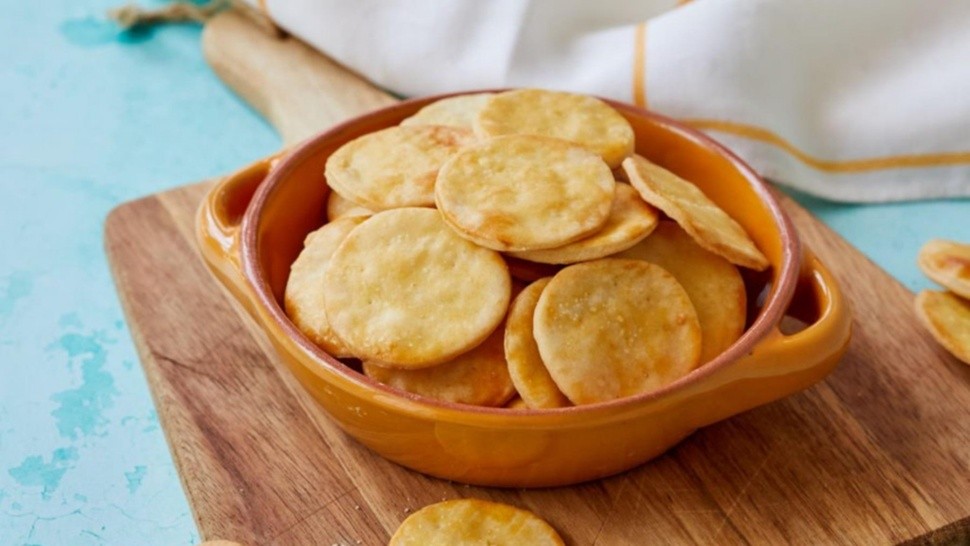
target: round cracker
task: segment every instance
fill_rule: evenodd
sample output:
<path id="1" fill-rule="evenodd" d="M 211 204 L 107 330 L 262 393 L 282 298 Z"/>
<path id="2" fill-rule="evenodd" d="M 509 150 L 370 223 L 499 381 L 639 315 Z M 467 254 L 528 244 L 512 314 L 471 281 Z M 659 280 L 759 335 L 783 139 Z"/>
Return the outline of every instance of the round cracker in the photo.
<path id="1" fill-rule="evenodd" d="M 610 213 L 616 184 L 608 167 L 598 156 L 565 141 L 541 137 L 517 135 L 493 139 L 464 149 L 441 168 L 435 188 L 436 204 L 448 223 L 464 237 L 482 246 L 503 251 L 530 250 L 557 247 L 585 237 L 602 228 Z"/>
<path id="2" fill-rule="evenodd" d="M 437 210 L 422 208 L 402 208 L 375 214 L 352 231 L 333 256 L 325 276 L 327 287 L 325 305 L 333 329 L 358 358 L 388 362 L 400 367 L 417 368 L 445 362 L 476 346 L 492 333 L 504 317 L 510 298 L 511 278 L 499 253 L 479 247 L 455 234 L 442 220 Z"/>
<path id="3" fill-rule="evenodd" d="M 570 406 L 569 401 L 554 382 L 541 358 L 533 334 L 533 318 L 536 305 L 543 290 L 552 278 L 548 277 L 532 283 L 513 300 L 507 316 L 504 338 L 505 357 L 512 383 L 526 405 L 531 408 L 549 408 Z"/>
<path id="4" fill-rule="evenodd" d="M 725 258 L 732 263 L 760 271 L 767 269 L 770 263 L 740 225 L 705 195 L 696 185 L 653 163 L 636 154 L 622 163 L 632 184 L 644 200 L 660 209 L 679 224 L 699 244 L 706 249 Z"/>
<path id="5" fill-rule="evenodd" d="M 361 217 L 347 217 L 326 224 L 306 237 L 303 250 L 292 264 L 284 295 L 284 307 L 287 314 L 300 331 L 324 350 L 333 356 L 339 358 L 355 356 L 333 331 L 328 320 L 324 304 L 326 288 L 325 272 L 334 253 L 349 233 L 367 218 Z"/>
<path id="6" fill-rule="evenodd" d="M 423 107 L 418 112 L 402 121 L 400 126 L 434 125 L 455 127 L 469 130 L 473 129 L 473 122 L 477 115 L 488 99 L 494 95 L 493 93 L 479 93 L 451 97 L 439 100 Z"/>
<path id="7" fill-rule="evenodd" d="M 501 326 L 480 345 L 448 362 L 424 369 L 397 369 L 376 361 L 364 361 L 363 370 L 366 375 L 380 382 L 399 389 L 426 397 L 449 402 L 481 406 L 498 407 L 508 402 L 515 393 L 503 350 L 503 330 Z"/>
<path id="8" fill-rule="evenodd" d="M 638 260 L 602 259 L 567 267 L 557 274 L 542 292 L 534 314 L 534 334 L 542 360 L 561 391 L 575 404 L 595 403 L 629 396 L 657 389 L 689 373 L 698 363 L 701 345 L 701 333 L 696 313 L 686 292 L 671 274 L 659 266 Z"/>
<path id="9" fill-rule="evenodd" d="M 432 126 L 392 127 L 364 135 L 345 144 L 330 156 L 326 162 L 325 173 L 328 184 L 341 195 L 362 206 L 377 211 L 403 207 L 434 205 L 434 182 L 440 167 L 462 147 L 475 139 L 470 131 L 450 127 Z"/>
<path id="10" fill-rule="evenodd" d="M 611 168 L 615 168 L 634 151 L 634 132 L 629 122 L 613 108 L 597 98 L 576 94 L 536 89 L 522 89 L 500 93 L 489 99 L 482 108 L 475 120 L 474 127 L 475 133 L 482 138 L 514 134 L 527 134 L 557 138 L 574 142 L 601 156 Z"/>
<path id="11" fill-rule="evenodd" d="M 503 545 L 564 546 L 563 540 L 549 524 L 531 512 L 508 505 L 476 499 L 459 499 L 440 502 L 422 508 L 405 519 L 390 539 L 389 546 L 444 546 L 467 545 Z"/>
<path id="12" fill-rule="evenodd" d="M 604 257 L 629 248 L 641 241 L 651 233 L 657 225 L 660 216 L 657 210 L 643 201 L 636 190 L 627 184 L 616 184 L 615 195 L 610 214 L 604 226 L 594 234 L 563 246 L 549 249 L 515 252 L 508 253 L 517 258 L 539 263 L 560 264 L 575 263 Z"/>
<path id="13" fill-rule="evenodd" d="M 927 242 L 920 251 L 918 257 L 918 264 L 921 269 L 928 277 L 961 297 L 970 299 L 970 245 L 938 239 Z"/>
<path id="14" fill-rule="evenodd" d="M 330 222 L 346 217 L 350 217 L 369 216 L 374 214 L 374 211 L 359 205 L 347 199 L 339 194 L 335 191 L 331 190 L 327 202 L 327 217 Z"/>
<path id="15" fill-rule="evenodd" d="M 746 321 L 746 292 L 744 282 L 737 268 L 725 259 L 702 248 L 681 228 L 673 221 L 662 221 L 651 235 L 635 246 L 613 257 L 619 258 L 638 259 L 659 265 L 675 277 L 687 293 L 697 314 L 702 334 L 701 363 L 710 361 L 734 343 L 743 333 Z"/>
<path id="16" fill-rule="evenodd" d="M 951 293 L 925 290 L 917 295 L 915 302 L 916 312 L 921 321 L 940 344 L 955 357 L 964 363 L 970 365 L 970 302 Z"/>
<path id="17" fill-rule="evenodd" d="M 519 396 L 514 396 L 505 406 L 505 408 L 510 409 L 518 410 L 523 409 L 529 409 L 529 407 L 525 401 Z"/>

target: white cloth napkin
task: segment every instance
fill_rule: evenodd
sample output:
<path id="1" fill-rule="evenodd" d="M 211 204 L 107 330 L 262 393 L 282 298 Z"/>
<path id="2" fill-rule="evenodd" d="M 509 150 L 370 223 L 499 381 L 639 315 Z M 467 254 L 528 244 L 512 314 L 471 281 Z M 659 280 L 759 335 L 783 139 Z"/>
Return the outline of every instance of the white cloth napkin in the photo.
<path id="1" fill-rule="evenodd" d="M 249 0 L 269 15 L 277 24 L 381 86 L 404 95 L 420 95 L 480 88 L 534 86 L 595 94 L 637 104 L 684 121 L 725 143 L 770 179 L 818 196 L 842 201 L 877 201 L 970 196 L 970 0 L 698 0 L 693 3 L 673 0 Z"/>

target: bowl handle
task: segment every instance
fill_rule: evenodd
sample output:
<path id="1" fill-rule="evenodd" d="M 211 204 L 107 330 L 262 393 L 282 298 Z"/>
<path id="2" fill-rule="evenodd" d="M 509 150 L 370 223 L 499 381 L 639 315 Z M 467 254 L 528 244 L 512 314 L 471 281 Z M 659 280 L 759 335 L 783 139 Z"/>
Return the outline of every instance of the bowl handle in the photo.
<path id="1" fill-rule="evenodd" d="M 806 249 L 802 261 L 802 265 L 794 295 L 786 313 L 790 317 L 800 319 L 806 324 L 804 329 L 792 334 L 786 334 L 778 327 L 755 347 L 752 361 L 747 362 L 747 366 L 753 373 L 769 364 L 771 368 L 794 371 L 806 368 L 813 368 L 827 362 L 834 366 L 845 352 L 852 334 L 852 313 L 839 285 L 828 269 L 810 250 Z"/>
<path id="2" fill-rule="evenodd" d="M 736 370 L 742 377 L 753 378 L 769 375 L 790 374 L 805 370 L 819 370 L 824 375 L 833 368 L 847 348 L 851 335 L 851 314 L 848 303 L 831 272 L 824 266 L 812 252 L 805 249 L 797 287 L 792 301 L 785 315 L 802 320 L 806 327 L 795 333 L 786 334 L 778 326 L 753 349 L 752 353 L 742 360 Z"/>
<path id="3" fill-rule="evenodd" d="M 242 233 L 241 224 L 246 211 L 257 190 L 280 157 L 275 155 L 256 162 L 218 181 L 202 201 L 196 216 L 196 238 L 202 257 L 212 273 L 232 294 L 256 320 L 260 320 L 255 304 L 255 297 L 251 288 L 244 278 L 240 242 Z"/>
<path id="4" fill-rule="evenodd" d="M 779 399 L 804 389 L 819 381 L 832 371 L 847 348 L 851 333 L 851 315 L 848 305 L 831 272 L 808 250 L 804 253 L 797 288 L 786 314 L 808 324 L 796 333 L 787 334 L 777 326 L 748 353 L 730 366 L 724 366 L 683 394 L 685 399 L 699 401 L 688 409 L 693 414 L 688 419 L 696 429 L 741 412 Z"/>

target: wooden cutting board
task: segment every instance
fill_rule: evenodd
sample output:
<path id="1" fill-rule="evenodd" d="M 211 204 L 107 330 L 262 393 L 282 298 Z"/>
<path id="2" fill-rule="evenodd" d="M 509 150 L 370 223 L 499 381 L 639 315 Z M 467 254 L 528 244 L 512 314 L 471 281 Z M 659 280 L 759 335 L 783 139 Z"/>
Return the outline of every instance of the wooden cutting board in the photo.
<path id="1" fill-rule="evenodd" d="M 506 490 L 470 487 L 423 476 L 382 460 L 342 433 L 301 389 L 277 359 L 260 331 L 210 276 L 195 250 L 193 235 L 194 211 L 210 184 L 201 182 L 119 206 L 106 221 L 106 246 L 118 289 L 186 493 L 204 539 L 229 538 L 248 544 L 382 544 L 409 512 L 445 498 L 483 497 L 531 509 L 552 523 L 571 544 L 732 543 L 881 544 L 910 540 L 939 544 L 970 540 L 970 372 L 936 345 L 913 318 L 911 293 L 791 200 L 783 200 L 803 238 L 834 271 L 855 309 L 855 335 L 844 361 L 828 379 L 805 392 L 703 429 L 652 463 L 611 478 L 572 487 L 537 490 Z M 204 40 L 207 57 L 225 80 L 271 120 L 290 144 L 341 119 L 394 100 L 296 41 L 270 36 L 235 14 L 223 14 L 209 24 Z"/>

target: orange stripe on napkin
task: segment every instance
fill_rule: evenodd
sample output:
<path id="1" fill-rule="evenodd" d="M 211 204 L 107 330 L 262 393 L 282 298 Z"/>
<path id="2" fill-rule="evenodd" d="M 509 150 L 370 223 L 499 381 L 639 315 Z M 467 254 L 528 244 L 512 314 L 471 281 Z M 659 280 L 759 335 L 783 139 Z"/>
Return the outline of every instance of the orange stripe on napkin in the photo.
<path id="1" fill-rule="evenodd" d="M 646 23 L 642 23 L 636 26 L 634 34 L 633 77 L 633 88 L 632 92 L 634 104 L 643 108 L 647 107 L 646 93 L 645 70 Z"/>
<path id="2" fill-rule="evenodd" d="M 848 173 L 900 168 L 938 167 L 970 164 L 970 152 L 952 152 L 929 154 L 914 154 L 847 160 L 827 160 L 815 157 L 797 148 L 790 142 L 773 132 L 763 128 L 727 121 L 700 119 L 686 119 L 682 121 L 698 129 L 723 132 L 775 145 L 806 164 L 821 171 Z"/>

